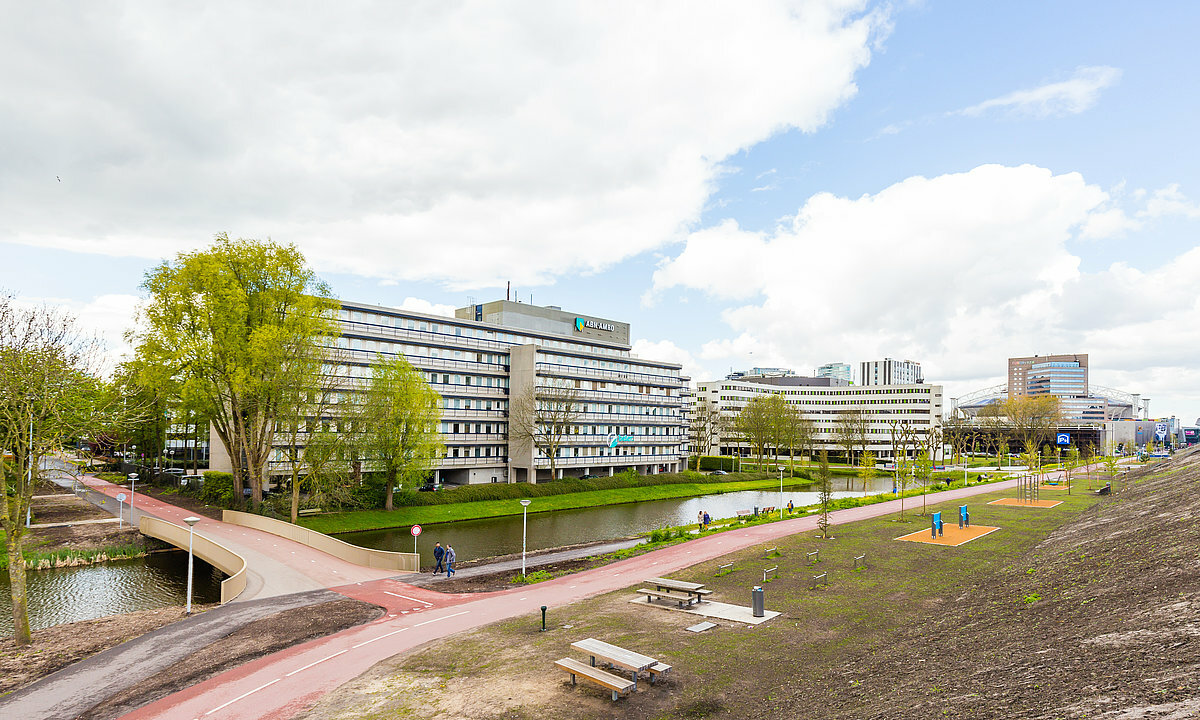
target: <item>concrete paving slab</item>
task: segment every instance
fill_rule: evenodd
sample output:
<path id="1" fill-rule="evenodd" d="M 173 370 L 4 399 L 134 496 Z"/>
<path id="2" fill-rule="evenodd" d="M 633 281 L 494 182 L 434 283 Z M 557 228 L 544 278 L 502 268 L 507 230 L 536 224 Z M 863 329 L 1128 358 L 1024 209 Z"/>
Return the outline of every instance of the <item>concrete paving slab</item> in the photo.
<path id="1" fill-rule="evenodd" d="M 740 606 L 708 600 L 702 601 L 690 607 L 681 607 L 646 601 L 641 595 L 636 595 L 630 598 L 629 602 L 635 602 L 642 606 L 654 607 L 664 610 L 683 612 L 704 617 L 720 619 L 752 625 L 757 625 L 780 615 L 778 611 L 765 611 L 764 617 L 754 617 L 752 608 L 748 606 Z"/>

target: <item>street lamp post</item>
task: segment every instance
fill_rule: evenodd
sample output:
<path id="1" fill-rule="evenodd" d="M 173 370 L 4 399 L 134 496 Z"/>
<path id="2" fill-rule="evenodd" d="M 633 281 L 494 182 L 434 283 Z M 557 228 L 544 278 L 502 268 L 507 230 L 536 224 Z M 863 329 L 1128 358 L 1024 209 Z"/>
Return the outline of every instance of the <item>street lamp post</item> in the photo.
<path id="1" fill-rule="evenodd" d="M 522 551 L 522 579 L 524 579 L 526 572 L 526 549 L 527 527 L 527 509 L 531 502 L 529 499 L 523 499 L 519 501 L 523 508 L 523 528 Z"/>
<path id="2" fill-rule="evenodd" d="M 133 515 L 136 481 L 138 478 L 138 473 L 130 473 L 128 476 L 131 482 L 130 505 L 130 521 L 132 526 L 134 522 Z"/>
<path id="3" fill-rule="evenodd" d="M 188 556 L 187 579 L 187 594 L 186 601 L 185 614 L 190 617 L 193 587 L 193 549 L 194 527 L 202 518 L 194 516 L 183 519 L 189 525 L 189 541 Z"/>
<path id="4" fill-rule="evenodd" d="M 783 470 L 782 465 L 779 469 L 780 475 L 780 516 L 782 520 L 784 517 L 783 490 Z"/>

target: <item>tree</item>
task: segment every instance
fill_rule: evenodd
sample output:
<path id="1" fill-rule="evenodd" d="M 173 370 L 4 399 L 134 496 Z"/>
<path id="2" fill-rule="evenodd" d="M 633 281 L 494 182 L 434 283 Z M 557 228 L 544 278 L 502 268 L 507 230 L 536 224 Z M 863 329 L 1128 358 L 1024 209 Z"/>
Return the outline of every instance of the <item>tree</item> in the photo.
<path id="1" fill-rule="evenodd" d="M 149 295 L 135 339 L 141 360 L 180 382 L 182 395 L 191 398 L 207 414 L 232 463 L 236 488 L 250 487 L 254 509 L 260 506 L 265 468 L 273 448 L 276 417 L 295 411 L 282 406 L 297 397 L 294 386 L 295 364 L 313 357 L 315 347 L 331 347 L 337 335 L 336 317 L 337 303 L 330 297 L 328 287 L 316 278 L 297 248 L 259 240 L 233 240 L 221 233 L 210 249 L 178 255 L 174 262 L 165 262 L 148 272 L 143 286 Z"/>
<path id="2" fill-rule="evenodd" d="M 846 461 L 848 465 L 855 465 L 854 449 L 865 448 L 866 443 L 867 421 L 865 413 L 861 410 L 854 409 L 839 412 L 835 420 L 835 434 L 838 444 L 844 448 L 846 453 Z"/>
<path id="3" fill-rule="evenodd" d="M 1022 395 L 1009 397 L 1002 405 L 1000 411 L 1007 421 L 1007 425 L 1013 436 L 1023 448 L 1032 443 L 1038 447 L 1048 441 L 1051 433 L 1061 421 L 1061 405 L 1058 397 L 1051 395 Z"/>
<path id="4" fill-rule="evenodd" d="M 795 406 L 784 404 L 780 433 L 781 440 L 789 451 L 789 473 L 794 476 L 794 461 L 796 448 L 806 451 L 810 450 L 815 430 L 814 423 L 801 415 Z"/>
<path id="5" fill-rule="evenodd" d="M 866 494 L 869 481 L 875 477 L 877 473 L 876 468 L 876 458 L 873 452 L 867 451 L 861 456 L 858 471 L 859 476 L 863 483 L 863 492 Z"/>
<path id="6" fill-rule="evenodd" d="M 920 447 L 916 458 L 912 465 L 914 473 L 924 492 L 922 494 L 922 515 L 927 514 L 927 504 L 926 500 L 927 496 L 928 485 L 932 472 L 933 462 L 926 448 Z"/>
<path id="7" fill-rule="evenodd" d="M 1079 450 L 1075 445 L 1068 448 L 1065 459 L 1064 472 L 1068 493 L 1071 494 L 1072 484 L 1072 474 L 1075 468 L 1079 466 L 1081 455 Z"/>
<path id="8" fill-rule="evenodd" d="M 573 384 L 563 380 L 542 380 L 545 384 L 531 387 L 529 391 L 514 398 L 510 410 L 509 437 L 518 444 L 538 450 L 549 459 L 551 478 L 557 478 L 557 459 L 560 449 L 566 442 L 584 412 L 584 406 L 579 391 Z M 531 469 L 531 482 L 536 482 L 536 466 Z"/>
<path id="9" fill-rule="evenodd" d="M 827 450 L 821 449 L 817 473 L 818 477 L 820 505 L 821 509 L 818 519 L 818 526 L 822 539 L 828 539 L 829 516 L 832 493 L 831 476 Z"/>
<path id="10" fill-rule="evenodd" d="M 6 539 L 15 641 L 19 646 L 31 643 L 26 592 L 26 568 L 23 554 L 24 520 L 37 484 L 42 459 L 59 451 L 66 442 L 122 422 L 120 391 L 98 378 L 102 359 L 100 343 L 78 331 L 72 317 L 49 307 L 23 309 L 16 306 L 11 297 L 0 297 L 0 446 L 13 456 L 11 462 L 0 453 L 0 520 Z"/>
<path id="11" fill-rule="evenodd" d="M 992 403 L 981 408 L 977 416 L 986 432 L 988 442 L 994 451 L 997 459 L 997 470 L 1001 469 L 1002 459 L 1009 450 L 1010 431 L 1006 417 L 1003 411 L 1003 403 Z"/>
<path id="12" fill-rule="evenodd" d="M 382 472 L 386 483 L 385 510 L 393 510 L 393 488 L 415 485 L 431 472 L 445 451 L 437 425 L 441 416 L 441 398 L 428 384 L 420 372 L 401 356 L 393 358 L 380 360 L 371 366 L 371 377 L 367 389 L 352 399 L 349 409 L 343 411 L 342 422 L 358 423 L 358 436 L 368 466 Z"/>
<path id="13" fill-rule="evenodd" d="M 895 479 L 901 502 L 900 517 L 903 521 L 904 513 L 904 497 L 910 478 L 911 464 L 909 460 L 909 445 L 915 443 L 915 432 L 911 424 L 897 420 L 889 421 L 893 453 Z"/>
<path id="14" fill-rule="evenodd" d="M 727 425 L 727 420 L 716 406 L 705 400 L 701 399 L 693 406 L 689 422 L 689 431 L 692 448 L 697 458 L 695 470 L 699 470 L 699 457 L 709 453 L 713 445 L 719 443 Z"/>
<path id="15" fill-rule="evenodd" d="M 778 436 L 778 414 L 769 398 L 760 396 L 751 399 L 734 420 L 734 428 L 737 434 L 750 445 L 758 460 L 759 471 L 763 469 L 764 456 L 767 449 Z"/>
<path id="16" fill-rule="evenodd" d="M 306 488 L 310 494 L 335 494 L 349 474 L 350 466 L 346 459 L 358 436 L 357 420 L 352 417 L 339 417 L 336 411 L 341 390 L 349 385 L 349 366 L 342 354 L 330 352 L 326 358 L 321 352 L 309 360 L 295 363 L 289 393 L 295 393 L 296 397 L 288 397 L 281 405 L 281 414 L 277 419 L 277 436 L 282 443 L 284 459 L 290 481 L 291 496 L 290 511 L 291 523 L 297 523 L 301 491 Z"/>

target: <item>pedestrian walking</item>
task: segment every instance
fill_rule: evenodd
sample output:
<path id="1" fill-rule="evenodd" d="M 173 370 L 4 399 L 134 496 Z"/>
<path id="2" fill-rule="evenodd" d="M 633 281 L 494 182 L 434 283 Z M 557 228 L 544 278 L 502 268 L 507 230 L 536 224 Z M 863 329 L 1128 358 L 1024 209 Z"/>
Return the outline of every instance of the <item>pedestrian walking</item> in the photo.
<path id="1" fill-rule="evenodd" d="M 443 560 L 446 553 L 445 549 L 441 546 L 440 542 L 437 542 L 433 551 L 435 562 L 435 567 L 432 573 L 437 574 L 443 571 Z"/>
<path id="2" fill-rule="evenodd" d="M 698 530 L 703 532 L 704 528 L 704 520 L 705 514 L 703 510 L 699 510 L 697 517 Z"/>
<path id="3" fill-rule="evenodd" d="M 451 577 L 454 573 L 453 564 L 456 558 L 456 554 L 454 549 L 451 545 L 447 545 L 444 558 L 445 562 L 447 577 Z"/>
<path id="4" fill-rule="evenodd" d="M 794 506 L 792 500 L 789 499 L 787 506 L 787 512 L 790 516 L 794 510 Z"/>
<path id="5" fill-rule="evenodd" d="M 711 517 L 707 511 L 702 511 L 702 529 L 706 530 L 711 522 Z"/>

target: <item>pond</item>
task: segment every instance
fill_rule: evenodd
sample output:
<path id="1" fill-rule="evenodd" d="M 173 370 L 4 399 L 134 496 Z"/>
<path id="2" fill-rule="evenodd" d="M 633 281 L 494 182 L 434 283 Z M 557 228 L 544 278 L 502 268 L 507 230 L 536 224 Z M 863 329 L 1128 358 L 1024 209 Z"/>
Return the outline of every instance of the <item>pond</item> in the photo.
<path id="1" fill-rule="evenodd" d="M 779 490 L 746 491 L 687 498 L 680 498 L 539 513 L 536 499 L 531 503 L 528 518 L 527 546 L 530 551 L 583 543 L 624 538 L 664 527 L 694 524 L 699 511 L 706 511 L 715 519 L 735 516 L 738 510 L 781 505 Z M 460 561 L 521 552 L 523 516 L 519 515 L 428 525 L 416 543 L 423 565 L 433 565 L 432 549 L 435 542 L 453 545 Z M 414 542 L 409 529 L 405 528 L 338 534 L 339 539 L 360 546 L 403 552 L 413 552 Z M 796 507 L 819 502 L 819 494 L 811 489 L 785 488 L 782 505 L 792 501 Z M 840 478 L 834 480 L 834 498 L 862 496 L 860 480 L 853 480 L 855 490 L 847 490 L 847 480 Z M 869 486 L 869 493 L 891 492 L 890 478 L 875 478 Z"/>
<path id="2" fill-rule="evenodd" d="M 30 571 L 26 574 L 31 629 L 35 630 L 55 625 L 141 610 L 184 605 L 186 600 L 186 577 L 187 553 L 182 551 L 155 552 L 144 558 L 121 560 L 86 566 Z M 222 573 L 197 558 L 194 566 L 193 603 L 219 602 Z M 12 636 L 11 593 L 7 571 L 0 571 L 0 619 L 2 636 Z"/>

